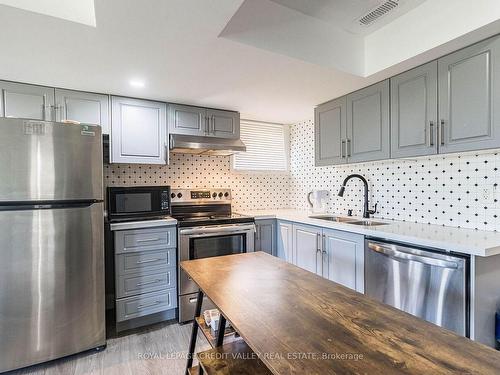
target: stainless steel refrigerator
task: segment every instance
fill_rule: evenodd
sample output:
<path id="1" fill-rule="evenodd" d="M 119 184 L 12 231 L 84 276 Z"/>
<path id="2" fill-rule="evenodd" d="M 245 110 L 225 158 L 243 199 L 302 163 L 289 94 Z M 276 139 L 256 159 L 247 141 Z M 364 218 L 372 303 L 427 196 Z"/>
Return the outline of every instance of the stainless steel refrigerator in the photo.
<path id="1" fill-rule="evenodd" d="M 0 118 L 0 372 L 27 366 L 105 345 L 103 210 L 102 141 L 100 127 L 5 118 Z"/>

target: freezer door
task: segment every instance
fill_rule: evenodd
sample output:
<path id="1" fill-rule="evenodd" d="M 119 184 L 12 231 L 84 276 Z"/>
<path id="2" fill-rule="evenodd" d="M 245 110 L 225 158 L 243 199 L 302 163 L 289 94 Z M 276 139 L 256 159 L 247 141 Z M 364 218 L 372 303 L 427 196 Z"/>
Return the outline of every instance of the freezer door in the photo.
<path id="1" fill-rule="evenodd" d="M 51 209 L 0 211 L 0 372 L 22 367 L 68 355 L 105 344 L 104 266 L 103 255 L 103 203 L 97 203 L 85 206 Z"/>
<path id="2" fill-rule="evenodd" d="M 0 201 L 62 200 L 103 200 L 102 173 L 102 145 L 101 128 L 97 126 L 67 124 L 17 119 L 5 119 L 0 119 L 0 186 Z"/>

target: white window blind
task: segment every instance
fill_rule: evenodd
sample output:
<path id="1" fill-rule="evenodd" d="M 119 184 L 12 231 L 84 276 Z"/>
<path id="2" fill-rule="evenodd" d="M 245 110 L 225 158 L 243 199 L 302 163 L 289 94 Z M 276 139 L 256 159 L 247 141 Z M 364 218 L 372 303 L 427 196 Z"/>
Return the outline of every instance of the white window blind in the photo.
<path id="1" fill-rule="evenodd" d="M 286 126 L 279 124 L 261 123 L 242 120 L 240 128 L 240 136 L 247 149 L 246 151 L 233 155 L 233 169 L 238 170 L 269 171 L 288 171 L 288 129 Z"/>

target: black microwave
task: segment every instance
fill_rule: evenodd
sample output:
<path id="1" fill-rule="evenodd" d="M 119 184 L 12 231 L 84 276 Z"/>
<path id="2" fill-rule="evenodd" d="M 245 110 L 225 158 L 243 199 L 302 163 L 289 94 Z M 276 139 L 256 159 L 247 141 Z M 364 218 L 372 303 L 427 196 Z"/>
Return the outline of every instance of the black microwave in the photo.
<path id="1" fill-rule="evenodd" d="M 143 218 L 148 219 L 170 215 L 170 186 L 150 186 L 142 187 L 107 187 L 107 198 L 108 218 L 110 221 L 135 220 Z"/>

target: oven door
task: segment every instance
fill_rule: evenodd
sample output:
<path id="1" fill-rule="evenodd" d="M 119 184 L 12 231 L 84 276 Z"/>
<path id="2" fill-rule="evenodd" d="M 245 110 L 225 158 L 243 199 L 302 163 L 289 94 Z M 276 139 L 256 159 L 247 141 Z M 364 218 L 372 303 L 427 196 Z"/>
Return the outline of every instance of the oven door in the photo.
<path id="1" fill-rule="evenodd" d="M 255 224 L 251 224 L 235 224 L 205 227 L 183 228 L 179 229 L 179 257 L 180 261 L 227 255 L 254 251 Z M 179 295 L 197 292 L 197 285 L 187 276 L 183 270 L 179 268 Z"/>

